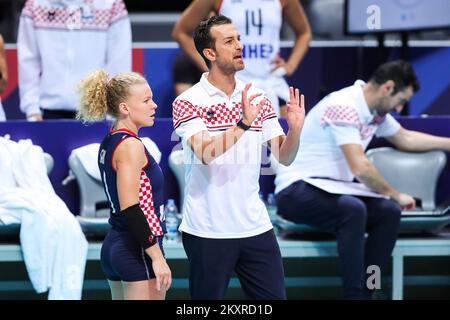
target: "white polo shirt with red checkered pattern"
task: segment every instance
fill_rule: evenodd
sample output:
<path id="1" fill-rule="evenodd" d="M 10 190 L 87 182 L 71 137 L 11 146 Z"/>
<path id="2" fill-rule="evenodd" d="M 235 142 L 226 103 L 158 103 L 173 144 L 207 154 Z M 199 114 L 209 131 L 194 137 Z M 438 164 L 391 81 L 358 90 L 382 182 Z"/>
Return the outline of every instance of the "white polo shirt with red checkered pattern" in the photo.
<path id="1" fill-rule="evenodd" d="M 306 117 L 300 140 L 300 149 L 293 163 L 288 167 L 282 165 L 278 167 L 275 182 L 275 192 L 277 193 L 296 181 L 311 177 L 321 177 L 347 181 L 352 181 L 354 177 L 340 147 L 345 144 L 360 144 L 364 151 L 375 134 L 378 137 L 387 137 L 396 134 L 401 127 L 399 123 L 389 114 L 382 118 L 371 112 L 363 95 L 363 86 L 365 82 L 361 80 L 357 80 L 354 85 L 329 94 L 310 110 Z"/>
<path id="2" fill-rule="evenodd" d="M 259 180 L 261 165 L 262 144 L 284 133 L 268 99 L 256 120 L 252 123 L 251 127 L 230 149 L 207 165 L 202 164 L 186 141 L 200 131 L 208 131 L 210 136 L 223 134 L 225 130 L 232 129 L 242 116 L 241 98 L 245 84 L 237 79 L 235 89 L 230 98 L 223 92 L 211 84 L 207 79 L 208 73 L 204 73 L 199 82 L 176 98 L 173 104 L 173 117 L 175 132 L 181 137 L 184 152 L 185 168 L 185 198 L 183 208 L 183 218 L 180 227 L 181 231 L 201 237 L 210 238 L 240 238 L 256 236 L 273 228 L 264 204 L 259 197 Z M 262 92 L 258 89 L 253 89 L 253 92 Z"/>

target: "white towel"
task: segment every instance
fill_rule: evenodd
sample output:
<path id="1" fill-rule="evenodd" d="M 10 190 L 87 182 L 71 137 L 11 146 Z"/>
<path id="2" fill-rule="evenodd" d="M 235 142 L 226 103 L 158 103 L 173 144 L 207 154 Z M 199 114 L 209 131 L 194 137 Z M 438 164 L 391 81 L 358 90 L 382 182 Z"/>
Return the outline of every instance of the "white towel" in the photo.
<path id="1" fill-rule="evenodd" d="M 4 222 L 21 224 L 20 239 L 25 263 L 32 285 L 38 293 L 49 291 L 49 299 L 81 299 L 83 279 L 87 255 L 87 242 L 79 224 L 65 204 L 56 194 L 48 178 L 42 149 L 32 144 L 31 140 L 22 140 L 17 143 L 0 137 L 0 160 L 11 158 L 10 167 L 13 174 L 16 186 L 5 185 L 0 181 L 0 219 Z M 4 169 L 3 176 L 7 175 Z"/>

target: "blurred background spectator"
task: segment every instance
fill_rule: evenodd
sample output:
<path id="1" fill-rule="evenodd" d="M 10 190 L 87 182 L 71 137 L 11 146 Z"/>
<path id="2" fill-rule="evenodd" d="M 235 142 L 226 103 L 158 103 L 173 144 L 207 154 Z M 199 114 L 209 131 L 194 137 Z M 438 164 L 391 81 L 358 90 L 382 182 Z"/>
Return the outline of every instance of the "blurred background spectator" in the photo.
<path id="1" fill-rule="evenodd" d="M 17 42 L 20 101 L 20 108 L 30 122 L 46 119 L 75 118 L 78 102 L 75 90 L 78 83 L 84 76 L 92 70 L 100 68 L 104 69 L 112 76 L 119 73 L 131 71 L 131 27 L 124 1 L 118 0 L 106 2 L 99 0 L 62 0 L 58 1 L 38 0 L 30 0 L 25 3 L 20 19 Z"/>

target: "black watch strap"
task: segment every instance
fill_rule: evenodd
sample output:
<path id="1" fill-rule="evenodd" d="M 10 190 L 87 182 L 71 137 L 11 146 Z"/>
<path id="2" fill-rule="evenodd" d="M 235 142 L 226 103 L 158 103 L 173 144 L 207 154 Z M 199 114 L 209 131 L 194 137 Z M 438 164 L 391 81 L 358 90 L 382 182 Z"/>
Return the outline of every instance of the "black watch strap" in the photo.
<path id="1" fill-rule="evenodd" d="M 250 126 L 245 124 L 241 118 L 237 123 L 237 126 L 241 128 L 245 131 L 246 131 L 252 127 Z"/>

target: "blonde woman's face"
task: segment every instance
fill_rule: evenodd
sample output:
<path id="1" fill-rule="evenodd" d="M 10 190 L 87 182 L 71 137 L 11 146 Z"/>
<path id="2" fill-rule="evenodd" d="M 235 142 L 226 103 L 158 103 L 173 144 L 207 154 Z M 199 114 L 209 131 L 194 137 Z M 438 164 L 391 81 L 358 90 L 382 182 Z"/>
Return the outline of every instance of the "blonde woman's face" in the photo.
<path id="1" fill-rule="evenodd" d="M 155 115 L 157 106 L 153 99 L 153 95 L 152 91 L 150 87 L 147 83 L 143 83 L 137 84 L 131 86 L 129 90 L 129 96 L 127 100 L 127 104 L 129 108 L 129 115 L 131 120 L 135 123 L 138 128 L 140 127 L 151 126 L 154 124 Z"/>

